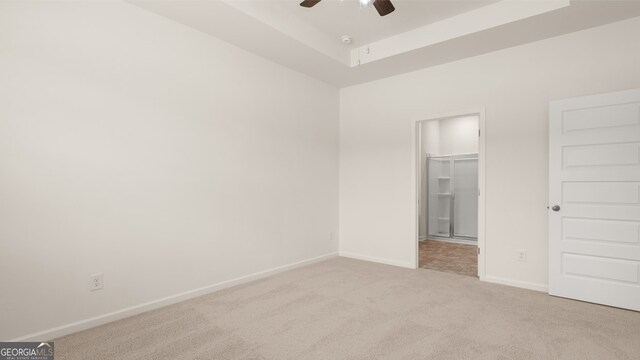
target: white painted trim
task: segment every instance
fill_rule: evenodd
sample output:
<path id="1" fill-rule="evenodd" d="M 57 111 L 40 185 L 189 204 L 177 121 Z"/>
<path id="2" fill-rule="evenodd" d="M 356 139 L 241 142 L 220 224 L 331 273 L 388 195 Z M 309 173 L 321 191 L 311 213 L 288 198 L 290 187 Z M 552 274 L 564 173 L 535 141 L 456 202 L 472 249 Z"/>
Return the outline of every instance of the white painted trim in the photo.
<path id="1" fill-rule="evenodd" d="M 478 276 L 481 281 L 485 281 L 486 271 L 486 189 L 486 110 L 484 107 L 478 110 L 479 118 L 479 125 L 480 137 L 479 135 L 478 164 L 479 168 L 478 175 L 478 186 L 480 190 L 478 220 L 478 246 L 480 250 L 480 253 L 478 257 Z"/>
<path id="2" fill-rule="evenodd" d="M 224 289 L 273 275 L 279 273 L 315 263 L 337 257 L 339 252 L 331 253 L 281 266 L 262 271 L 199 288 L 166 297 L 130 307 L 76 322 L 19 337 L 8 341 L 14 342 L 19 341 L 40 341 L 53 339 L 73 333 L 91 328 L 142 313 L 194 298 L 215 292 Z"/>
<path id="3" fill-rule="evenodd" d="M 521 1 L 502 0 L 479 8 L 395 35 L 357 47 L 352 49 L 350 55 L 351 67 L 362 65 L 393 56 L 442 43 L 525 19 L 554 11 L 571 5 L 571 0 Z"/>
<path id="4" fill-rule="evenodd" d="M 348 252 L 340 251 L 339 256 L 349 258 L 379 263 L 389 265 L 412 269 L 414 269 L 413 264 L 407 262 L 403 262 L 395 260 L 380 258 Z"/>
<path id="5" fill-rule="evenodd" d="M 504 285 L 526 289 L 536 291 L 547 293 L 548 289 L 548 285 L 520 281 L 516 280 L 497 277 L 487 275 L 484 277 L 484 281 L 497 284 Z"/>
<path id="6" fill-rule="evenodd" d="M 478 276 L 481 281 L 485 281 L 486 267 L 486 140 L 486 109 L 483 107 L 461 111 L 455 111 L 437 114 L 429 115 L 419 119 L 412 119 L 410 122 L 412 138 L 411 155 L 412 168 L 411 175 L 412 206 L 411 210 L 414 233 L 413 257 L 414 261 L 412 268 L 417 269 L 419 262 L 419 231 L 418 227 L 419 221 L 418 216 L 419 212 L 418 197 L 419 191 L 418 170 L 420 166 L 418 153 L 420 145 L 419 140 L 420 133 L 417 130 L 421 122 L 436 120 L 442 120 L 446 119 L 473 115 L 479 118 L 479 126 L 480 134 L 478 148 L 478 184 L 480 191 L 478 206 L 478 247 L 480 251 L 478 258 Z"/>

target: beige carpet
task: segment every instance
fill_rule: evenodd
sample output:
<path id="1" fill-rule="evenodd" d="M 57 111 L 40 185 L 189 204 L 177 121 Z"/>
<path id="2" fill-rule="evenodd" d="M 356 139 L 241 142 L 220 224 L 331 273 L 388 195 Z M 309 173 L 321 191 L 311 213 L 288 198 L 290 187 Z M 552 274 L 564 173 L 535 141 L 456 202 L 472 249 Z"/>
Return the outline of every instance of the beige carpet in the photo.
<path id="1" fill-rule="evenodd" d="M 295 270 L 102 326 L 55 340 L 56 359 L 320 359 L 325 360 L 348 359 L 596 359 L 640 359 L 640 313 L 552 297 L 542 293 L 480 282 L 474 278 L 427 270 L 412 270 L 347 259 L 339 258 Z"/>

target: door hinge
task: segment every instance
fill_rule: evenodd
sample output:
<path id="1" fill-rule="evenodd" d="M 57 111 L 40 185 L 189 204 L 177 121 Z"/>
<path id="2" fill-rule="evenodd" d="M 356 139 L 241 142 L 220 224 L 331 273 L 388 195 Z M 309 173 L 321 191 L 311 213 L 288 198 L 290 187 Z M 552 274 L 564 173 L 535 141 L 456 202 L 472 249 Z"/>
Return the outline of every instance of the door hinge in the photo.
<path id="1" fill-rule="evenodd" d="M 481 131 L 479 128 L 478 133 L 479 138 L 481 135 Z"/>
<path id="2" fill-rule="evenodd" d="M 478 256 L 480 253 L 480 249 L 478 246 L 477 251 Z"/>

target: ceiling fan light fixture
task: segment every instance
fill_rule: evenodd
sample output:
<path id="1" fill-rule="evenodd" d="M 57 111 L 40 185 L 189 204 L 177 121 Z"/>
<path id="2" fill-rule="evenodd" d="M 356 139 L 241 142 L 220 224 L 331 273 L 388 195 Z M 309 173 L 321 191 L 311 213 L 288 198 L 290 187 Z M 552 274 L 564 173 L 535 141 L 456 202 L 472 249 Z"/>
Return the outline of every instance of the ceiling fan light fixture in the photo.
<path id="1" fill-rule="evenodd" d="M 373 5 L 380 16 L 385 16 L 395 11 L 395 7 L 391 2 L 391 0 L 359 0 L 360 5 L 364 8 L 369 5 L 373 4 Z M 318 4 L 322 0 L 303 0 L 299 5 L 306 8 L 310 8 Z"/>

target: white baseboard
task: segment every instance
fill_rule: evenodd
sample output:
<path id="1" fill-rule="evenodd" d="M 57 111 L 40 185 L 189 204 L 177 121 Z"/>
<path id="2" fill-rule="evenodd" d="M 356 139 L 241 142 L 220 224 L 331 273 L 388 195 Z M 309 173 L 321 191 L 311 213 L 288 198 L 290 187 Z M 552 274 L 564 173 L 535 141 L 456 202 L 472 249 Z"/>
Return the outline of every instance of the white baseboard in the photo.
<path id="1" fill-rule="evenodd" d="M 348 252 L 340 251 L 339 256 L 344 257 L 361 260 L 379 263 L 390 265 L 397 266 L 405 268 L 414 269 L 414 265 L 409 263 L 388 259 L 380 258 L 359 254 Z"/>
<path id="2" fill-rule="evenodd" d="M 339 253 L 335 252 L 296 262 L 225 281 L 181 293 L 112 312 L 50 329 L 26 335 L 10 340 L 11 342 L 22 341 L 42 341 L 49 340 L 108 323 L 176 303 L 211 293 L 227 288 L 273 275 L 279 273 L 333 258 L 337 257 Z"/>
<path id="3" fill-rule="evenodd" d="M 515 287 L 527 289 L 547 293 L 548 291 L 548 286 L 543 284 L 539 284 L 503 278 L 486 275 L 482 280 L 488 282 L 493 283 Z"/>

